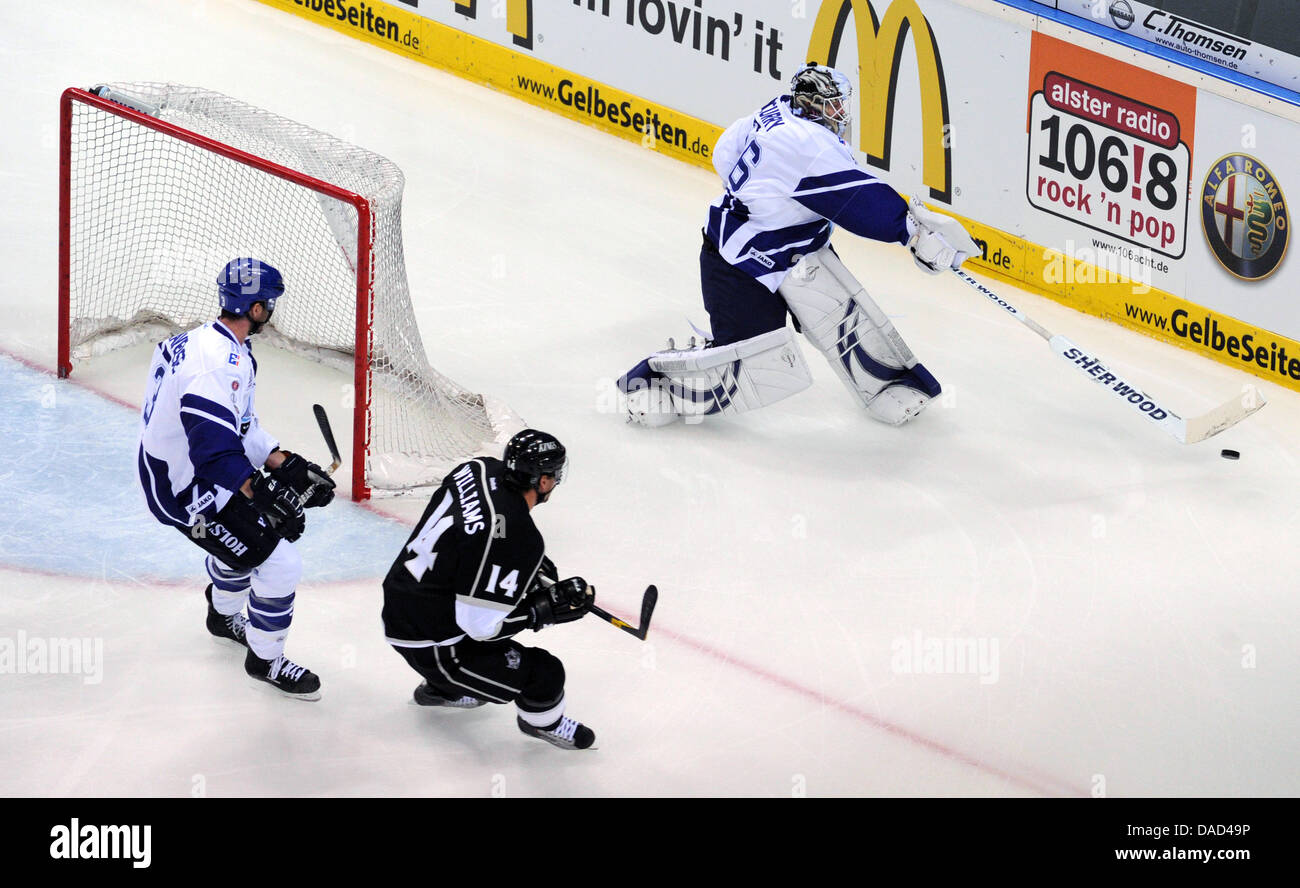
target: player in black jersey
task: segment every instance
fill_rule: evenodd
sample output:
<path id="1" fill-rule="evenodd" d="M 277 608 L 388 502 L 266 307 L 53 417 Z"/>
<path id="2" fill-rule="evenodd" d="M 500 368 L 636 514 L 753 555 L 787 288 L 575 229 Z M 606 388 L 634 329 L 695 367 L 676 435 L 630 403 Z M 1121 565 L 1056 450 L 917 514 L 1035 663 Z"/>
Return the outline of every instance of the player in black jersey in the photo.
<path id="1" fill-rule="evenodd" d="M 560 580 L 553 564 L 545 557 L 543 540 L 530 515 L 531 508 L 545 501 L 564 477 L 567 461 L 565 447 L 551 434 L 527 428 L 513 437 L 506 446 L 503 460 L 483 456 L 457 466 L 444 480 L 385 578 L 383 619 L 387 640 L 425 680 L 414 692 L 420 705 L 471 708 L 490 703 L 516 703 L 520 731 L 566 749 L 587 749 L 594 743 L 594 731 L 565 715 L 564 665 L 549 652 L 517 643 L 513 636 L 525 629 L 537 630 L 583 617 L 594 601 L 595 590 L 579 577 Z"/>

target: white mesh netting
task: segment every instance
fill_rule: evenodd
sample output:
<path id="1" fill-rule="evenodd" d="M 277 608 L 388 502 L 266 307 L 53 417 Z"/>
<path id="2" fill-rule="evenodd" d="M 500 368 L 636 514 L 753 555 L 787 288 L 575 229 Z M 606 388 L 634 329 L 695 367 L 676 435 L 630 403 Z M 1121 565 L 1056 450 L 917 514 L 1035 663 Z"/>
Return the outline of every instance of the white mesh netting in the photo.
<path id="1" fill-rule="evenodd" d="M 185 330 L 217 316 L 215 275 L 234 256 L 252 256 L 278 267 L 287 288 L 263 337 L 350 373 L 340 384 L 350 384 L 356 335 L 358 222 L 354 206 L 79 101 L 74 103 L 71 131 L 70 224 L 70 335 L 74 358 L 82 359 L 148 335 Z M 134 83 L 108 87 L 131 105 L 144 104 L 151 116 L 365 197 L 373 211 L 370 428 L 364 482 L 379 490 L 395 490 L 437 482 L 449 466 L 516 431 L 521 423 L 506 407 L 467 391 L 430 367 L 412 309 L 404 262 L 401 227 L 402 172 L 389 160 L 326 134 L 215 92 L 172 84 Z"/>

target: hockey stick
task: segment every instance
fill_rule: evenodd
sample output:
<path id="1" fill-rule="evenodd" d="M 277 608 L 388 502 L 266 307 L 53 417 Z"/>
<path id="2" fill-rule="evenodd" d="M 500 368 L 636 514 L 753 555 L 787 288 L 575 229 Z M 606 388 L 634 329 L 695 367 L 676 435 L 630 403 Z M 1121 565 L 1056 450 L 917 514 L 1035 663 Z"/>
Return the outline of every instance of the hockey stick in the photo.
<path id="1" fill-rule="evenodd" d="M 326 475 L 331 476 L 338 469 L 342 461 L 332 430 L 330 422 L 323 406 L 319 404 L 314 404 L 313 409 L 318 425 L 327 445 L 332 461 L 326 470 Z M 305 503 L 310 499 L 319 483 L 313 483 L 299 495 L 299 504 L 305 507 Z"/>
<path id="2" fill-rule="evenodd" d="M 318 425 L 326 443 L 332 459 L 332 463 L 327 470 L 327 474 L 332 475 L 338 468 L 342 462 L 339 450 L 335 440 L 329 420 L 325 410 L 321 404 L 314 404 L 313 409 Z"/>
<path id="3" fill-rule="evenodd" d="M 1108 368 L 1098 356 L 1089 353 L 1063 336 L 1053 334 L 964 271 L 956 269 L 956 275 L 1046 340 L 1054 353 L 1071 363 L 1083 373 L 1159 425 L 1181 443 L 1188 444 L 1205 440 L 1236 424 L 1261 408 L 1266 402 L 1262 392 L 1252 386 L 1250 391 L 1198 416 L 1185 418 L 1158 403 L 1155 399 Z"/>
<path id="4" fill-rule="evenodd" d="M 644 641 L 648 633 L 653 612 L 657 602 L 658 592 L 657 587 L 651 583 L 644 592 L 640 613 L 640 627 L 634 627 L 623 620 L 612 615 L 594 604 L 590 606 L 590 611 L 612 625 L 625 631 Z"/>
<path id="5" fill-rule="evenodd" d="M 594 604 L 590 604 L 590 611 L 612 625 L 625 631 L 635 636 L 641 640 L 645 640 L 649 630 L 651 618 L 655 607 L 657 603 L 658 593 L 657 587 L 652 584 L 646 588 L 643 598 L 640 613 L 640 627 L 634 627 L 625 621 L 616 617 Z M 554 581 L 546 577 L 539 575 L 536 580 L 544 587 L 548 588 L 555 585 Z"/>

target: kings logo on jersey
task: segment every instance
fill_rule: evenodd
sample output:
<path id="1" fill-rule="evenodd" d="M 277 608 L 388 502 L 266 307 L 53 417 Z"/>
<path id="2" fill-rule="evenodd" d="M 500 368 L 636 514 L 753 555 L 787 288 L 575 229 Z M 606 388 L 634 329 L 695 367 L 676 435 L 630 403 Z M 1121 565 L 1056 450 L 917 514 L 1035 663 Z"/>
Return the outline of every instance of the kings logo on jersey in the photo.
<path id="1" fill-rule="evenodd" d="M 938 43 L 916 0 L 893 0 L 880 18 L 870 0 L 824 0 L 817 13 L 806 57 L 836 68 L 844 31 L 851 13 L 854 20 L 862 81 L 860 85 L 859 146 L 872 166 L 888 171 L 890 167 L 897 86 L 906 38 L 912 32 L 920 80 L 923 149 L 922 179 L 934 200 L 950 204 L 953 192 L 949 111 L 946 84 Z"/>

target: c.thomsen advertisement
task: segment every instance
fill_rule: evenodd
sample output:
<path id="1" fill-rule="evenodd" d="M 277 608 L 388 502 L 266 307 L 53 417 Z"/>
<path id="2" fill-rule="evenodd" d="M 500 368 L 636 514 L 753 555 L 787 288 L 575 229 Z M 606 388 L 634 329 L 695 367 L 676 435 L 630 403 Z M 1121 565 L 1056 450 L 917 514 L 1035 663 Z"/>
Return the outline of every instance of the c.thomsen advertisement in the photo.
<path id="1" fill-rule="evenodd" d="M 1267 45 L 1268 35 L 1262 35 L 1256 40 L 1199 22 L 1182 14 L 1168 3 L 1151 4 L 1133 0 L 1060 0 L 1058 6 L 1061 10 L 1227 70 L 1250 76 L 1292 90 L 1300 91 L 1300 58 Z M 1257 14 L 1257 2 L 1242 4 L 1252 16 Z M 1295 7 L 1294 0 L 1278 0 L 1290 7 Z M 1232 4 L 1234 18 L 1237 4 Z"/>

